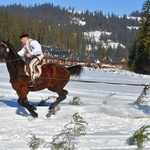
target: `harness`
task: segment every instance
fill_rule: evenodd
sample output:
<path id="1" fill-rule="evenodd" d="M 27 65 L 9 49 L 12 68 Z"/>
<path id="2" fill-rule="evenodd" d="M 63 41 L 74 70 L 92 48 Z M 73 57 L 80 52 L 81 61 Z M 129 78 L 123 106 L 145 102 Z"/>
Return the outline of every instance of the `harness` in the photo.
<path id="1" fill-rule="evenodd" d="M 25 60 L 26 64 L 29 64 L 30 63 L 32 59 L 37 58 L 39 61 L 39 58 L 37 56 L 39 55 L 34 55 L 30 58 L 25 57 L 25 56 L 24 54 L 24 62 Z M 34 48 L 31 44 L 31 42 L 34 40 L 30 38 L 28 40 L 29 51 L 30 49 L 31 53 Z M 24 49 L 25 55 L 27 53 L 28 53 L 28 49 L 27 48 L 25 44 Z"/>
<path id="2" fill-rule="evenodd" d="M 31 46 L 31 42 L 34 40 L 30 38 L 28 39 L 29 51 L 30 49 L 31 53 L 34 48 L 35 47 Z M 27 53 L 27 52 L 28 48 L 27 50 L 26 46 L 24 46 L 25 53 Z"/>

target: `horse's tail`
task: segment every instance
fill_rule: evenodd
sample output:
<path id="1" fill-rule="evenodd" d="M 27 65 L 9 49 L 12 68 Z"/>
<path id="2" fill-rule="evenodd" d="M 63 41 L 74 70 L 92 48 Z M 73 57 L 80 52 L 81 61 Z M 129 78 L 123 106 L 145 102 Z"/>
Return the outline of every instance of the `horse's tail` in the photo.
<path id="1" fill-rule="evenodd" d="M 75 65 L 77 66 L 72 66 L 67 68 L 69 71 L 71 76 L 80 76 L 83 70 L 83 66 L 79 65 Z"/>

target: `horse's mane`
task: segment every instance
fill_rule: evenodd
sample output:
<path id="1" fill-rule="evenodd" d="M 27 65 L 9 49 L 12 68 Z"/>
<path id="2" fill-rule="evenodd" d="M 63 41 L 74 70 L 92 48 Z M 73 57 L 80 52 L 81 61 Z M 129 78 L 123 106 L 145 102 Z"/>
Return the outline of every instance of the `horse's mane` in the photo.
<path id="1" fill-rule="evenodd" d="M 12 43 L 11 45 L 8 41 L 7 45 L 10 50 L 13 54 L 13 58 L 14 57 L 16 58 L 12 59 L 12 61 L 19 62 L 20 65 L 17 66 L 18 67 L 21 65 L 24 65 L 25 62 L 24 61 L 22 58 L 15 49 L 12 45 Z"/>
<path id="2" fill-rule="evenodd" d="M 12 50 L 17 57 L 20 57 L 15 49 L 12 45 L 13 44 L 8 43 L 7 46 L 10 47 L 8 48 Z"/>

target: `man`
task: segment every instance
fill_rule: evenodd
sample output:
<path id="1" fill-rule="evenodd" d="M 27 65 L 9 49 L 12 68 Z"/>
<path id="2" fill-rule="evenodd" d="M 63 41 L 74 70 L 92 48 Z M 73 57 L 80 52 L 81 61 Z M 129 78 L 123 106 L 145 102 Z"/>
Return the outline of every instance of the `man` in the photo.
<path id="1" fill-rule="evenodd" d="M 18 53 L 21 57 L 25 57 L 24 56 L 31 59 L 30 64 L 29 62 L 30 74 L 31 79 L 29 83 L 29 87 L 34 87 L 34 83 L 35 77 L 34 75 L 35 71 L 35 66 L 40 63 L 41 59 L 44 57 L 41 46 L 38 41 L 34 40 L 30 38 L 29 38 L 27 33 L 24 33 L 20 35 L 20 39 L 24 46 Z"/>

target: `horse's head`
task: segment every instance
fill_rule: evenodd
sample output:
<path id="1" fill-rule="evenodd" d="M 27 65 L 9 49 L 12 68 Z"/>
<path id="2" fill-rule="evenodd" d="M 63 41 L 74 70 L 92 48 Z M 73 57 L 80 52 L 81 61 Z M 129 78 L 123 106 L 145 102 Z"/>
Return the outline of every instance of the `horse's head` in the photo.
<path id="1" fill-rule="evenodd" d="M 8 45 L 8 41 L 3 41 L 1 42 L 0 43 L 0 59 L 3 59 L 7 57 L 10 50 L 9 49 Z"/>

